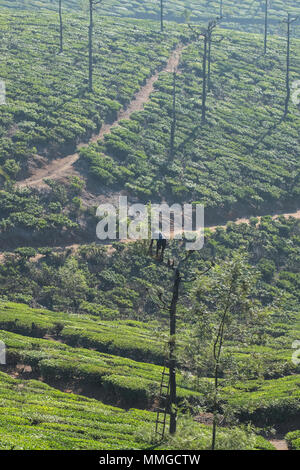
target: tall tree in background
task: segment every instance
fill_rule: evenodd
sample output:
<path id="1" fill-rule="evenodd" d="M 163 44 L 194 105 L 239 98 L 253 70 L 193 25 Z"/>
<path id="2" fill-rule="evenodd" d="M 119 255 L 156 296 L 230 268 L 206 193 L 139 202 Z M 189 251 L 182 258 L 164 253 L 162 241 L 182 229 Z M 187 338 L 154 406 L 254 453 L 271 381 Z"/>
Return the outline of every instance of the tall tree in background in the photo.
<path id="1" fill-rule="evenodd" d="M 291 26 L 296 20 L 297 22 L 298 17 L 294 18 L 292 18 L 290 13 L 289 12 L 287 19 L 287 45 L 286 66 L 286 97 L 285 101 L 284 118 L 286 118 L 289 110 L 289 103 L 291 94 L 290 81 L 290 55 L 291 33 Z"/>
<path id="2" fill-rule="evenodd" d="M 265 0 L 265 21 L 264 38 L 264 54 L 268 53 L 267 52 L 267 48 L 268 30 L 268 16 L 269 0 Z"/>
<path id="3" fill-rule="evenodd" d="M 93 14 L 96 6 L 102 3 L 103 0 L 89 0 L 89 16 L 90 20 L 89 27 L 89 46 L 88 44 L 89 52 L 89 91 L 92 92 L 93 90 L 93 29 L 94 25 L 93 20 Z"/>
<path id="4" fill-rule="evenodd" d="M 161 28 L 161 32 L 163 32 L 164 28 L 164 0 L 160 0 L 160 14 Z"/>
<path id="5" fill-rule="evenodd" d="M 219 422 L 218 414 L 219 404 L 219 380 L 223 347 L 226 336 L 226 331 L 232 327 L 234 332 L 235 328 L 233 325 L 243 321 L 244 318 L 249 316 L 254 315 L 254 308 L 251 299 L 251 294 L 256 283 L 257 277 L 254 271 L 247 263 L 245 258 L 240 254 L 234 254 L 231 260 L 226 261 L 223 265 L 221 271 L 217 268 L 212 277 L 213 291 L 215 295 L 215 304 L 217 316 L 219 319 L 213 344 L 214 376 L 213 409 L 214 419 L 213 417 L 212 440 L 211 450 L 215 450 L 217 429 Z M 237 320 L 234 318 L 238 312 Z"/>
<path id="6" fill-rule="evenodd" d="M 64 52 L 63 51 L 63 29 L 62 12 L 62 0 L 59 0 L 59 12 L 60 30 L 60 53 Z"/>

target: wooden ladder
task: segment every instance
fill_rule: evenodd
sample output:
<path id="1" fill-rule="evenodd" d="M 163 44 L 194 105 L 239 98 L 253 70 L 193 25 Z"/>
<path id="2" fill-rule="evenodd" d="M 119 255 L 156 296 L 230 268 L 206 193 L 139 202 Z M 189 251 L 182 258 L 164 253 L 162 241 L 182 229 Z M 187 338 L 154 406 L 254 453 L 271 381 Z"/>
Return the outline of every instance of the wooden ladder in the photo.
<path id="1" fill-rule="evenodd" d="M 157 434 L 162 439 L 164 438 L 167 421 L 167 417 L 168 411 L 167 409 L 169 400 L 169 391 L 170 387 L 169 374 L 166 370 L 166 365 L 164 367 L 161 380 L 159 396 L 159 406 L 156 412 L 157 412 L 155 432 L 156 436 Z M 167 377 L 167 383 L 165 382 Z"/>

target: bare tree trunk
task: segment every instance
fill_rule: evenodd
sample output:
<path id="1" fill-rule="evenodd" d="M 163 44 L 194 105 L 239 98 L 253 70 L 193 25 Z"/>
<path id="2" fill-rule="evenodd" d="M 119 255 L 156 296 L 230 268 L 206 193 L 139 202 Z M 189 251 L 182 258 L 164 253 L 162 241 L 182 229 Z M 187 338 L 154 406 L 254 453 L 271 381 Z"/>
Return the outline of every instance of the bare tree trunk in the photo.
<path id="1" fill-rule="evenodd" d="M 160 11 L 161 23 L 161 32 L 165 31 L 164 30 L 164 7 L 163 0 L 160 0 L 161 12 Z"/>
<path id="2" fill-rule="evenodd" d="M 223 18 L 223 0 L 220 0 L 220 18 Z"/>
<path id="3" fill-rule="evenodd" d="M 177 77 L 176 70 L 174 70 L 173 77 L 173 95 L 172 114 L 171 132 L 170 137 L 170 159 L 174 159 L 174 146 L 176 127 L 176 79 Z"/>
<path id="4" fill-rule="evenodd" d="M 181 280 L 179 268 L 176 268 L 173 289 L 173 294 L 170 307 L 170 341 L 169 345 L 170 349 L 169 366 L 170 392 L 169 408 L 170 418 L 170 434 L 174 434 L 176 431 L 177 418 L 176 403 L 176 358 L 175 353 L 176 341 L 175 337 L 176 333 L 176 311 L 179 295 L 179 288 Z"/>
<path id="5" fill-rule="evenodd" d="M 90 15 L 89 34 L 89 91 L 92 92 L 93 90 L 93 0 L 89 0 L 89 11 Z"/>
<path id="6" fill-rule="evenodd" d="M 219 22 L 223 18 L 217 18 L 216 20 L 210 21 L 206 30 L 204 31 L 198 32 L 189 24 L 189 28 L 196 34 L 198 39 L 203 36 L 204 40 L 203 65 L 203 73 L 202 96 L 202 123 L 204 123 L 206 119 L 206 109 L 207 87 L 210 92 L 211 82 L 211 53 L 212 35 L 214 30 Z M 207 61 L 208 63 L 208 75 L 207 72 Z M 206 86 L 208 81 L 208 87 Z"/>
<path id="7" fill-rule="evenodd" d="M 267 52 L 267 48 L 268 30 L 268 1 L 270 0 L 265 0 L 265 22 L 264 39 L 264 54 L 268 53 Z"/>
<path id="8" fill-rule="evenodd" d="M 60 30 L 60 53 L 64 52 L 63 51 L 63 29 L 62 12 L 62 0 L 59 0 L 59 12 Z"/>

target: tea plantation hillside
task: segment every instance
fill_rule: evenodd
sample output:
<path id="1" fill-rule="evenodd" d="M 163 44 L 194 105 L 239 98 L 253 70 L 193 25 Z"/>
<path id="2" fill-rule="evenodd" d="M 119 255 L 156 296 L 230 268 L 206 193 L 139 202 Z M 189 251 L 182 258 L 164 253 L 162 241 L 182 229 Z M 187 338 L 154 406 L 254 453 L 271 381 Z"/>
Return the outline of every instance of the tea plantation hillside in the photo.
<path id="1" fill-rule="evenodd" d="M 201 124 L 202 68 L 203 44 L 194 41 L 191 31 L 183 26 L 171 27 L 162 43 L 160 33 L 153 31 L 153 23 L 118 19 L 118 25 L 112 28 L 114 20 L 105 17 L 96 23 L 95 94 L 86 93 L 87 60 L 86 43 L 73 41 L 77 36 L 86 37 L 86 21 L 75 17 L 67 29 L 67 51 L 62 55 L 56 55 L 58 36 L 55 18 L 52 14 L 46 19 L 11 19 L 3 34 L 5 51 L 2 74 L 7 80 L 9 106 L 1 106 L 2 134 L 0 154 L 2 176 L 0 236 L 4 247 L 39 245 L 42 238 L 47 245 L 95 241 L 95 214 L 96 196 L 109 195 L 125 190 L 130 197 L 146 202 L 165 199 L 171 202 L 196 201 L 205 204 L 207 223 L 248 215 L 299 207 L 299 111 L 291 100 L 288 116 L 284 120 L 286 41 L 282 38 L 270 37 L 269 54 L 262 56 L 262 36 L 219 29 L 214 32 L 216 43 L 212 43 L 211 90 L 208 94 L 206 123 Z M 75 150 L 76 142 L 87 139 L 105 121 L 113 120 L 121 106 L 126 105 L 151 73 L 165 63 L 171 51 L 180 41 L 192 43 L 182 52 L 180 72 L 177 77 L 177 109 L 174 153 L 170 158 L 170 132 L 172 116 L 172 73 L 161 73 L 150 100 L 144 107 L 144 111 L 135 113 L 105 136 L 105 140 L 81 150 L 81 158 L 76 167 L 83 179 L 72 178 L 62 184 L 48 180 L 49 190 L 40 192 L 32 188 L 16 188 L 8 180 L 20 179 L 40 165 L 45 165 L 48 158 L 63 156 Z M 291 47 L 291 83 L 299 78 L 299 40 L 293 39 Z M 47 45 L 41 32 L 45 27 L 49 29 L 51 44 Z M 138 74 L 134 73 L 136 60 L 141 66 Z M 44 49 L 42 53 L 34 47 L 41 44 Z M 18 31 L 18 35 L 9 36 L 8 31 Z M 33 21 L 30 31 L 25 25 Z M 23 57 L 25 46 L 27 56 L 30 60 Z M 36 69 L 30 66 L 34 59 Z"/>
<path id="2" fill-rule="evenodd" d="M 298 108 L 291 102 L 290 114 L 283 120 L 285 96 L 285 40 L 273 37 L 270 41 L 270 53 L 264 57 L 261 51 L 261 37 L 253 35 L 219 30 L 215 33 L 216 39 L 223 37 L 222 41 L 212 45 L 211 91 L 208 95 L 206 121 L 201 123 L 202 67 L 202 44 L 194 43 L 183 51 L 180 73 L 177 77 L 177 105 L 174 150 L 170 156 L 170 132 L 172 117 L 173 74 L 161 74 L 150 101 L 142 112 L 135 113 L 129 121 L 125 121 L 101 142 L 81 150 L 82 159 L 89 164 L 91 174 L 102 184 L 112 189 L 124 187 L 131 196 L 135 196 L 144 201 L 196 201 L 205 204 L 207 222 L 248 214 L 267 213 L 272 209 L 299 205 L 299 156 L 300 145 L 299 134 L 300 118 Z M 299 41 L 294 39 L 291 55 L 291 82 L 297 79 L 300 64 Z M 123 178 L 119 177 L 119 168 L 125 164 L 130 172 Z M 111 174 L 107 178 L 108 168 Z"/>
<path id="3" fill-rule="evenodd" d="M 163 368 L 142 361 L 148 347 L 141 341 L 135 352 L 135 361 L 126 358 L 129 344 L 136 344 L 140 339 L 139 333 L 142 325 L 136 324 L 136 333 L 127 333 L 127 344 L 111 349 L 124 357 L 94 351 L 95 342 L 87 341 L 87 334 L 80 329 L 80 318 L 78 323 L 76 340 L 72 339 L 72 348 L 64 343 L 69 342 L 68 329 L 60 331 L 59 324 L 51 325 L 49 318 L 58 316 L 49 312 L 33 310 L 21 305 L 4 303 L 1 307 L 0 320 L 0 340 L 5 343 L 7 350 L 7 365 L 1 368 L 8 373 L 16 373 L 22 377 L 41 379 L 45 382 L 61 390 L 71 390 L 81 394 L 100 399 L 106 403 L 130 407 L 151 408 L 159 394 L 159 385 Z M 299 375 L 295 374 L 300 369 L 291 363 L 291 344 L 299 332 L 299 316 L 293 321 L 289 320 L 289 328 L 284 329 L 284 324 L 280 324 L 276 318 L 273 326 L 266 330 L 263 341 L 254 338 L 258 328 L 248 326 L 247 335 L 254 336 L 252 341 L 244 339 L 240 346 L 236 340 L 229 340 L 225 352 L 234 364 L 235 380 L 230 386 L 225 379 L 221 391 L 224 406 L 230 405 L 236 418 L 242 421 L 250 421 L 258 425 L 269 425 L 276 426 L 300 414 Z M 201 372 L 202 378 L 187 373 L 184 368 L 178 376 L 178 404 L 184 409 L 198 410 L 199 405 L 210 411 L 209 391 L 213 381 L 210 377 L 213 372 L 208 365 L 206 372 Z M 189 339 L 193 329 L 180 333 L 181 349 L 190 349 Z M 109 335 L 118 342 L 122 330 Z M 97 343 L 97 351 L 106 351 L 106 345 Z M 97 321 L 91 317 L 89 321 L 91 325 Z M 68 317 L 65 313 L 64 320 L 68 325 Z M 227 366 L 225 360 L 223 375 Z M 165 343 L 162 337 L 161 346 Z M 22 332 L 17 334 L 11 331 Z"/>
<path id="4" fill-rule="evenodd" d="M 78 347 L 74 348 L 54 341 L 26 337 L 8 332 L 1 331 L 0 337 L 8 349 L 7 358 L 7 365 L 4 370 L 14 368 L 18 364 L 29 366 L 32 370 L 33 377 L 41 378 L 46 382 L 59 388 L 73 390 L 89 396 L 96 397 L 111 404 L 118 404 L 127 408 L 133 406 L 149 409 L 159 394 L 159 388 L 162 371 L 161 367 L 116 356 L 109 355 Z M 200 402 L 201 395 L 191 389 L 192 385 L 182 378 L 178 383 L 178 402 L 185 400 L 192 403 Z"/>
<path id="5" fill-rule="evenodd" d="M 31 373 L 53 385 L 88 393 L 87 386 L 108 403 L 149 407 L 157 395 L 165 354 L 167 342 L 168 312 L 162 309 L 159 299 L 162 293 L 171 291 L 172 273 L 165 265 L 148 257 L 146 244 L 140 243 L 122 244 L 116 243 L 113 250 L 93 245 L 81 247 L 76 253 L 41 249 L 39 256 L 33 249 L 28 259 L 28 249 L 7 253 L 0 267 L 2 301 L 0 308 L 1 339 L 8 345 L 9 372 L 16 370 L 17 364 L 31 366 Z M 219 228 L 213 233 L 207 231 L 204 249 L 193 254 L 186 267 L 186 272 L 191 275 L 203 270 L 214 257 L 219 267 L 242 248 L 249 264 L 260 274 L 252 287 L 251 301 L 258 313 L 250 320 L 238 319 L 234 329 L 226 333 L 225 357 L 220 368 L 222 380 L 221 393 L 222 402 L 240 422 L 252 422 L 259 426 L 278 426 L 300 415 L 299 366 L 293 360 L 293 342 L 298 339 L 300 330 L 299 305 L 299 220 L 265 217 L 260 222 L 253 218 L 250 224 L 228 224 L 226 229 Z M 217 319 L 214 312 L 214 293 L 208 294 L 212 274 L 204 278 L 198 287 L 189 283 L 185 285 L 178 315 L 178 366 L 180 371 L 178 396 L 180 405 L 197 413 L 198 407 L 211 410 L 210 395 L 213 373 L 211 358 L 211 346 L 201 339 L 198 328 L 203 329 L 201 311 L 206 311 L 212 325 Z M 43 309 L 32 309 L 26 306 L 8 302 L 8 300 L 28 302 L 56 310 L 68 310 L 73 313 L 65 314 Z M 181 248 L 181 242 L 172 242 L 166 253 L 167 257 L 179 257 Z"/>
<path id="6" fill-rule="evenodd" d="M 139 321 L 168 320 L 168 313 L 161 310 L 157 299 L 156 288 L 162 293 L 172 281 L 172 270 L 148 256 L 146 243 L 133 243 L 125 244 L 116 242 L 111 249 L 94 244 L 79 247 L 75 253 L 68 249 L 56 250 L 45 247 L 39 249 L 19 248 L 13 253 L 4 253 L 0 265 L 0 295 L 7 300 L 36 305 L 52 310 L 95 315 L 101 320 L 135 319 Z M 188 265 L 191 272 L 197 272 L 209 264 L 210 260 L 215 257 L 220 260 L 229 258 L 235 250 L 244 249 L 249 258 L 249 262 L 258 269 L 262 277 L 262 284 L 258 284 L 257 294 L 261 301 L 267 304 L 280 296 L 282 290 L 287 294 L 286 309 L 296 308 L 299 297 L 298 287 L 299 275 L 299 221 L 292 218 L 285 220 L 283 216 L 273 220 L 266 215 L 256 227 L 257 219 L 251 219 L 250 225 L 229 223 L 224 230 L 221 226 L 214 233 L 206 232 L 204 248 L 191 257 Z M 171 259 L 179 257 L 182 248 L 182 241 L 172 241 L 166 253 L 166 257 Z"/>
<path id="7" fill-rule="evenodd" d="M 3 329 L 27 336 L 42 338 L 48 335 L 56 337 L 71 346 L 80 346 L 94 349 L 98 351 L 122 356 L 163 365 L 165 361 L 165 357 L 163 345 L 164 339 L 159 332 L 161 324 L 156 321 L 145 323 L 132 320 L 117 320 L 120 314 L 118 308 L 113 309 L 94 305 L 94 310 L 91 309 L 93 315 L 81 314 L 69 314 L 39 309 L 31 309 L 25 305 L 13 303 L 5 303 L 4 305 L 0 304 L 0 325 Z M 111 319 L 103 321 L 102 317 Z"/>
<path id="8" fill-rule="evenodd" d="M 290 449 L 300 449 L 300 219 L 283 215 L 300 209 L 300 109 L 297 105 L 300 63 L 300 20 L 293 22 L 287 55 L 286 14 L 300 15 L 300 7 L 295 0 L 270 1 L 268 48 L 264 55 L 263 42 L 264 1 L 223 0 L 224 18 L 205 32 L 203 28 L 220 13 L 220 1 L 164 0 L 164 31 L 160 31 L 159 0 L 105 0 L 94 10 L 94 24 L 89 26 L 88 1 L 63 0 L 63 47 L 61 51 L 57 0 L 0 0 L 0 93 L 5 81 L 6 101 L 0 105 L 0 450 L 126 450 L 189 450 L 214 449 L 273 450 L 272 437 L 285 439 Z M 205 209 L 204 248 L 187 252 L 185 238 L 168 240 L 161 256 L 150 251 L 149 240 L 100 241 L 96 239 L 97 205 L 117 202 L 119 195 L 126 195 L 129 202 L 145 203 L 150 211 L 152 203 L 202 203 Z M 171 423 L 164 437 L 155 433 L 157 410 Z"/>
<path id="9" fill-rule="evenodd" d="M 1 429 L 0 449 L 32 450 L 51 449 L 126 449 L 130 448 L 135 449 L 145 448 L 148 444 L 143 439 L 143 433 L 152 431 L 155 417 L 153 413 L 135 410 L 127 411 L 104 405 L 99 401 L 86 398 L 81 396 L 63 393 L 35 380 L 25 381 L 17 380 L 0 371 Z M 138 427 L 143 428 L 139 435 Z"/>

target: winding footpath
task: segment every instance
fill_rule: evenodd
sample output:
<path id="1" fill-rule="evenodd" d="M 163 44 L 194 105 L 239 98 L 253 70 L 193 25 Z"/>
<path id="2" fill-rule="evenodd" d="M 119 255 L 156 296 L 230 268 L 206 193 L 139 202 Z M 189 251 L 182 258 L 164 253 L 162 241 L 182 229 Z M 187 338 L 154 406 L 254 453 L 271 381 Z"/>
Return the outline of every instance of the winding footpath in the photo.
<path id="1" fill-rule="evenodd" d="M 88 143 L 80 143 L 77 147 L 78 150 L 91 144 L 103 139 L 104 135 L 109 134 L 113 128 L 119 124 L 120 120 L 129 119 L 132 113 L 142 111 L 145 103 L 149 101 L 150 95 L 154 90 L 154 83 L 158 80 L 160 72 L 172 72 L 178 68 L 182 51 L 185 46 L 179 45 L 172 53 L 165 68 L 159 72 L 158 71 L 148 79 L 146 83 L 135 96 L 126 109 L 121 109 L 118 114 L 117 119 L 111 124 L 103 124 L 98 134 L 93 135 Z M 43 167 L 35 169 L 33 175 L 26 179 L 16 183 L 19 187 L 41 187 L 46 186 L 43 181 L 45 178 L 60 179 L 74 173 L 73 164 L 79 160 L 79 151 L 63 158 L 53 160 Z"/>

